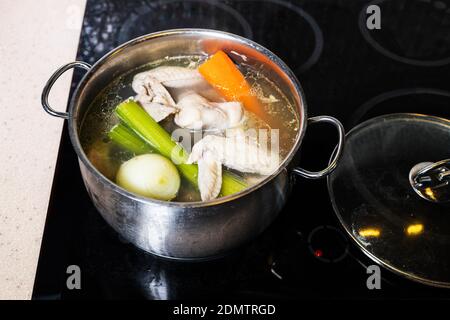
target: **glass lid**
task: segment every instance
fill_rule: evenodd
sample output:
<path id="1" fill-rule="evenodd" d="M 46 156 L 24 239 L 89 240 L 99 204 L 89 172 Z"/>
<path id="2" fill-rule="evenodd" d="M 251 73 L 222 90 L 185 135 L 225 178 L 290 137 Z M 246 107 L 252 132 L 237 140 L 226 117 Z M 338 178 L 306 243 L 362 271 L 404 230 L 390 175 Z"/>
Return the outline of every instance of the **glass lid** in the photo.
<path id="1" fill-rule="evenodd" d="M 411 186 L 409 176 L 412 168 L 420 163 L 435 162 L 450 158 L 450 121 L 442 118 L 412 114 L 392 114 L 371 119 L 359 125 L 348 133 L 343 155 L 336 169 L 328 178 L 328 188 L 335 212 L 343 226 L 351 237 L 369 257 L 393 271 L 416 281 L 437 286 L 450 287 L 450 204 L 429 201 L 418 195 Z M 433 188 L 426 190 L 432 198 Z M 445 187 L 450 188 L 450 183 Z"/>

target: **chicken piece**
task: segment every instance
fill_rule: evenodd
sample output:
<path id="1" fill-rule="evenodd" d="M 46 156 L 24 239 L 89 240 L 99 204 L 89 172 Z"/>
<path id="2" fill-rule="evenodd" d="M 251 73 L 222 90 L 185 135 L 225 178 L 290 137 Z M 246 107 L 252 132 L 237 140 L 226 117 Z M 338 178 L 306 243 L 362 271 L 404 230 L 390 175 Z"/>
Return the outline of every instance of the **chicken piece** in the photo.
<path id="1" fill-rule="evenodd" d="M 206 92 L 200 88 L 210 85 L 203 78 L 197 70 L 179 67 L 160 67 L 140 73 L 134 76 L 132 84 L 132 88 L 138 94 L 135 98 L 154 119 L 158 122 L 162 120 L 172 113 L 178 113 L 175 117 L 175 123 L 182 128 L 194 129 L 195 130 L 207 129 L 222 130 L 236 126 L 240 124 L 244 118 L 244 109 L 242 103 L 238 102 L 216 102 L 211 102 L 202 95 Z M 177 91 L 176 95 L 178 103 L 175 103 L 171 93 L 165 87 L 170 87 Z M 195 92 L 201 92 L 201 95 Z"/>
<path id="2" fill-rule="evenodd" d="M 237 171 L 248 173 L 254 173 L 264 175 L 270 175 L 278 168 L 279 162 L 279 155 L 278 150 L 268 150 L 259 146 L 252 138 L 249 139 L 242 135 L 238 135 L 222 137 L 223 136 L 208 135 L 195 144 L 189 157 L 188 163 L 195 163 L 202 159 L 206 153 L 210 153 L 214 157 L 217 162 Z"/>
<path id="3" fill-rule="evenodd" d="M 222 166 L 214 157 L 210 152 L 205 152 L 202 156 L 198 161 L 198 183 L 202 201 L 206 201 L 214 199 L 219 195 L 221 189 L 222 181 Z"/>
<path id="4" fill-rule="evenodd" d="M 134 75 L 132 87 L 134 91 L 138 93 L 146 77 L 149 76 L 155 79 L 168 89 L 173 97 L 178 101 L 180 96 L 189 91 L 194 91 L 199 93 L 210 101 L 223 102 L 224 100 L 216 91 L 201 75 L 196 69 L 192 69 L 174 66 L 162 66 Z"/>
<path id="5" fill-rule="evenodd" d="M 146 111 L 155 121 L 159 122 L 171 114 L 176 113 L 178 110 L 175 102 L 172 98 L 170 94 L 166 89 L 159 81 L 154 78 L 150 76 L 146 76 L 142 81 L 143 82 L 138 83 L 133 80 L 133 89 L 136 91 L 137 95 L 135 98 L 142 106 Z"/>
<path id="6" fill-rule="evenodd" d="M 222 182 L 221 175 L 222 170 L 221 168 L 222 164 L 230 168 L 243 172 L 264 175 L 270 175 L 278 168 L 279 162 L 279 155 L 278 150 L 273 150 L 269 151 L 259 146 L 256 142 L 255 138 L 246 136 L 243 130 L 236 129 L 232 129 L 231 134 L 225 137 L 214 135 L 208 135 L 195 144 L 189 157 L 187 163 L 197 163 L 199 172 L 198 177 L 198 184 L 202 200 L 205 201 L 213 199 L 217 197 L 220 191 Z"/>
<path id="7" fill-rule="evenodd" d="M 194 92 L 188 92 L 183 94 L 177 105 L 179 111 L 175 117 L 175 123 L 181 127 L 195 130 L 208 129 L 215 129 L 222 130 L 234 127 L 240 124 L 244 118 L 244 110 L 241 102 L 210 102 L 202 96 Z"/>
<path id="8" fill-rule="evenodd" d="M 163 120 L 171 114 L 176 113 L 177 109 L 173 107 L 158 103 L 150 101 L 151 102 L 144 102 L 138 95 L 136 99 L 148 114 L 157 122 L 159 122 Z"/>
<path id="9" fill-rule="evenodd" d="M 138 79 L 146 76 L 150 76 L 156 79 L 166 87 L 171 88 L 184 88 L 188 86 L 194 86 L 202 83 L 206 81 L 196 69 L 191 69 L 182 67 L 172 66 L 162 66 L 140 73 L 134 77 Z"/>

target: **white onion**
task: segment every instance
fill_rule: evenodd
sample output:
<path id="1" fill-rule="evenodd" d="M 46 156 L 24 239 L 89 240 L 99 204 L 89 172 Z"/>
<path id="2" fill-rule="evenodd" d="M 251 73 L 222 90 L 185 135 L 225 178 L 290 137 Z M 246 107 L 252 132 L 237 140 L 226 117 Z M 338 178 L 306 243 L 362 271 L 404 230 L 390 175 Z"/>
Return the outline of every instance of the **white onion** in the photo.
<path id="1" fill-rule="evenodd" d="M 145 154 L 134 157 L 122 164 L 118 171 L 116 178 L 116 183 L 120 186 L 129 191 L 144 196 L 155 199 L 164 200 L 171 200 L 176 196 L 180 186 L 180 177 L 176 168 L 172 162 L 163 156 L 156 154 Z"/>

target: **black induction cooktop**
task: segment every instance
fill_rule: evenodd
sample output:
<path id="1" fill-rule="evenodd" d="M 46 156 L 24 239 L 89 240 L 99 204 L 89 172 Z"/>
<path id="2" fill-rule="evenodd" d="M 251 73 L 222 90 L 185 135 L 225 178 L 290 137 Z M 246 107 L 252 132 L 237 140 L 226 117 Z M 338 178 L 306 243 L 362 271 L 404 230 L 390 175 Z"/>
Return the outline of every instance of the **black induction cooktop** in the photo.
<path id="1" fill-rule="evenodd" d="M 381 114 L 400 112 L 416 112 L 450 118 L 450 2 L 435 0 L 420 0 L 364 1 L 360 0 L 246 1 L 193 0 L 189 1 L 122 1 L 88 0 L 76 59 L 93 64 L 111 49 L 137 36 L 165 29 L 191 27 L 223 30 L 247 37 L 265 46 L 278 55 L 292 68 L 304 88 L 310 116 L 325 114 L 339 118 L 348 130 L 360 122 Z M 203 262 L 178 262 L 159 259 L 138 249 L 118 236 L 104 221 L 90 201 L 81 179 L 76 155 L 71 146 L 66 124 L 61 141 L 33 294 L 34 299 L 188 299 L 199 298 L 323 299 L 450 298 L 450 291 L 417 284 L 381 268 L 381 289 L 369 289 L 367 267 L 375 264 L 354 245 L 341 228 L 331 206 L 325 181 L 310 181 L 295 179 L 291 196 L 279 218 L 256 240 L 220 259 Z M 301 166 L 310 169 L 320 169 L 326 165 L 336 142 L 334 130 L 318 126 L 309 129 L 301 151 Z M 368 29 L 366 7 L 375 3 L 381 11 L 381 29 Z M 67 268 L 71 265 L 79 266 L 81 273 L 81 289 L 67 289 Z M 72 91 L 82 75 L 74 73 Z"/>

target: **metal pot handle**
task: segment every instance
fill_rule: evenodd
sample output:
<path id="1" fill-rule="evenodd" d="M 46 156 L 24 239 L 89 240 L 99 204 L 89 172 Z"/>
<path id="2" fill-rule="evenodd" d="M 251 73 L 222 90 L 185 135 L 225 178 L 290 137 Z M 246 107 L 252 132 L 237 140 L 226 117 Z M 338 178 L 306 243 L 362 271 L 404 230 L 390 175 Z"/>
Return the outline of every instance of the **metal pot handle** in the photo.
<path id="1" fill-rule="evenodd" d="M 56 81 L 62 74 L 68 70 L 73 68 L 78 67 L 82 68 L 86 70 L 90 70 L 91 66 L 90 64 L 80 61 L 75 61 L 66 64 L 61 67 L 54 72 L 47 82 L 42 92 L 41 99 L 42 106 L 45 111 L 49 114 L 53 116 L 62 118 L 67 119 L 69 118 L 69 112 L 61 112 L 57 111 L 50 107 L 48 100 L 49 93 L 53 85 Z"/>
<path id="2" fill-rule="evenodd" d="M 311 179 L 316 179 L 324 177 L 328 175 L 335 169 L 340 158 L 344 147 L 345 139 L 345 131 L 343 126 L 340 121 L 333 117 L 329 116 L 316 116 L 308 119 L 308 124 L 311 124 L 321 122 L 325 122 L 333 124 L 337 128 L 338 132 L 338 143 L 336 148 L 332 159 L 327 168 L 323 170 L 315 172 L 309 171 L 298 167 L 293 169 L 293 172 L 303 177 Z"/>

